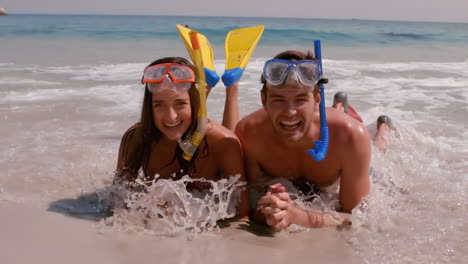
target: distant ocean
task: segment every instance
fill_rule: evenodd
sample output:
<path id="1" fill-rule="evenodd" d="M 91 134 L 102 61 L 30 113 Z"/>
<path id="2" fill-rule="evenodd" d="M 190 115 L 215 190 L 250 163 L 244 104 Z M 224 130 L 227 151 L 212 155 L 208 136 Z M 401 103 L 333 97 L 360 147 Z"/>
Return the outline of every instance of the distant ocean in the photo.
<path id="1" fill-rule="evenodd" d="M 261 70 L 264 62 L 281 51 L 292 49 L 313 50 L 313 40 L 321 39 L 324 73 L 331 81 L 326 87 L 326 102 L 329 106 L 336 91 L 346 91 L 351 104 L 371 127 L 379 115 L 386 114 L 393 119 L 399 134 L 386 154 L 373 153 L 372 164 L 374 170 L 372 190 L 362 207 L 353 212 L 353 228 L 339 232 L 365 263 L 465 263 L 467 254 L 468 160 L 468 23 L 450 23 L 274 18 L 156 16 L 41 15 L 12 15 L 0 17 L 0 172 L 0 201 L 20 202 L 30 204 L 44 204 L 103 188 L 111 177 L 115 166 L 120 138 L 126 129 L 138 120 L 142 97 L 142 87 L 139 83 L 143 68 L 155 59 L 166 56 L 189 56 L 175 28 L 176 24 L 188 25 L 208 37 L 213 47 L 217 71 L 220 76 L 224 68 L 224 42 L 227 32 L 235 28 L 265 25 L 265 31 L 243 76 L 240 93 L 241 117 L 261 107 L 259 95 Z M 224 88 L 220 82 L 208 97 L 209 118 L 221 121 L 224 102 Z"/>

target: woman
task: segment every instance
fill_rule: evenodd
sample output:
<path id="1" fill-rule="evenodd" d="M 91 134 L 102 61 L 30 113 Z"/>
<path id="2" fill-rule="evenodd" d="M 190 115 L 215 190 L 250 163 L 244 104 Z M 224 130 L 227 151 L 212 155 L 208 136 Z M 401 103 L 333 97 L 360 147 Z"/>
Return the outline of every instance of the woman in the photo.
<path id="1" fill-rule="evenodd" d="M 117 182 L 134 182 L 141 173 L 145 180 L 152 181 L 158 175 L 158 179 L 179 179 L 186 174 L 195 179 L 202 178 L 208 180 L 217 180 L 221 178 L 241 174 L 240 180 L 245 182 L 242 153 L 240 142 L 233 132 L 213 121 L 209 120 L 204 138 L 190 161 L 184 160 L 182 149 L 177 142 L 191 136 L 197 128 L 199 101 L 199 94 L 195 84 L 194 66 L 184 58 L 176 57 L 167 57 L 155 61 L 146 67 L 142 80 L 145 85 L 145 89 L 140 122 L 129 128 L 123 137 L 120 146 L 117 167 Z M 247 192 L 242 190 L 241 199 L 237 208 L 240 216 L 246 216 L 249 210 Z M 196 189 L 201 190 L 210 188 L 203 181 L 198 184 L 189 185 L 186 189 Z"/>

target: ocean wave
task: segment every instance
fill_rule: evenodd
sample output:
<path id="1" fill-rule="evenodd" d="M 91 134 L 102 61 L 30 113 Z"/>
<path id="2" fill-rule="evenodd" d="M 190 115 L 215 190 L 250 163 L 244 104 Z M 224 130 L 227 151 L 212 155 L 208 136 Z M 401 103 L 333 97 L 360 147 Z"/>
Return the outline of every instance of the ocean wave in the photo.
<path id="1" fill-rule="evenodd" d="M 387 74 L 408 72 L 412 73 L 417 72 L 426 72 L 434 74 L 441 73 L 468 78 L 468 61 L 458 62 L 378 62 L 368 61 L 346 60 L 323 60 L 324 68 L 328 69 L 329 68 L 343 70 L 346 72 L 353 71 L 364 71 L 379 72 L 383 74 Z"/>
<path id="2" fill-rule="evenodd" d="M 52 28 L 39 28 L 36 27 L 32 28 L 4 30 L 0 30 L 0 37 L 55 37 L 84 37 L 96 39 L 133 39 L 131 38 L 146 39 L 161 38 L 171 40 L 178 38 L 180 38 L 175 30 L 160 31 L 148 29 L 139 29 L 137 28 L 129 30 L 115 28 L 113 29 L 77 29 L 60 27 Z"/>
<path id="3" fill-rule="evenodd" d="M 427 34 L 407 33 L 398 33 L 391 32 L 387 33 L 381 33 L 380 35 L 394 39 L 404 39 L 423 40 L 429 40 L 433 39 L 438 36 L 441 36 L 438 34 Z"/>
<path id="4" fill-rule="evenodd" d="M 353 42 L 358 41 L 355 36 L 346 33 L 334 31 L 306 30 L 308 29 L 266 29 L 265 33 L 263 38 L 268 42 L 277 44 L 282 43 L 300 43 L 305 40 L 311 42 L 316 39 L 332 42 L 340 41 Z"/>
<path id="5" fill-rule="evenodd" d="M 0 84 L 3 85 L 27 85 L 42 86 L 46 86 L 62 84 L 60 82 L 52 81 L 47 81 L 34 79 L 30 79 L 10 78 L 0 78 Z"/>
<path id="6" fill-rule="evenodd" d="M 78 97 L 80 100 L 95 99 L 122 104 L 128 103 L 129 96 L 136 96 L 140 93 L 138 88 L 135 88 L 136 85 L 111 85 L 107 84 L 96 86 L 86 87 L 82 88 L 78 87 L 62 88 L 50 88 L 46 89 L 42 87 L 40 89 L 18 90 L 10 91 L 3 93 L 0 99 L 0 104 L 7 104 L 26 103 L 46 101 L 61 101 L 67 99 L 71 99 L 76 100 Z"/>

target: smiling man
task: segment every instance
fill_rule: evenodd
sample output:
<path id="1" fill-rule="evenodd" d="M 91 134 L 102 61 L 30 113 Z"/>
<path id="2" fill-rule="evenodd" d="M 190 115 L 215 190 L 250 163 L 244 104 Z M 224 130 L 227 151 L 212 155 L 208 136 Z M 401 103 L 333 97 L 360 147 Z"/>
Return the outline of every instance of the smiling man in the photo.
<path id="1" fill-rule="evenodd" d="M 370 191 L 369 172 L 371 149 L 369 135 L 366 127 L 353 118 L 340 112 L 333 108 L 327 108 L 326 113 L 329 132 L 329 143 L 327 155 L 323 161 L 315 161 L 305 151 L 314 148 L 314 142 L 320 139 L 320 121 L 319 104 L 321 100 L 317 83 L 321 78 L 318 63 L 312 55 L 296 51 L 285 51 L 265 63 L 262 78 L 263 87 L 261 93 L 263 107 L 242 119 L 237 125 L 235 131 L 242 143 L 248 180 L 253 192 L 255 212 L 253 216 L 255 220 L 264 222 L 277 231 L 287 228 L 291 223 L 309 227 L 323 227 L 347 222 L 346 214 L 331 214 L 323 212 L 300 209 L 294 205 L 284 184 L 286 179 L 298 190 L 306 194 L 316 193 L 328 186 L 339 183 L 339 199 L 340 205 L 337 210 L 349 213 Z M 256 202 L 255 192 L 259 193 Z"/>

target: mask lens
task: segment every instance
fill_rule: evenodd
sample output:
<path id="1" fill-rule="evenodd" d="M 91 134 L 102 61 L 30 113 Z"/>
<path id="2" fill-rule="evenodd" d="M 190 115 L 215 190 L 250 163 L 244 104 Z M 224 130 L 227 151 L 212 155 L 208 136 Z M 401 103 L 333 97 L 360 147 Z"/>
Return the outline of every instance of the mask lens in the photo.
<path id="1" fill-rule="evenodd" d="M 170 63 L 163 63 L 146 68 L 144 72 L 143 77 L 142 83 L 155 82 L 161 82 L 166 74 L 169 74 L 174 82 L 195 82 L 195 77 L 194 73 L 191 68 L 185 65 Z"/>
<path id="2" fill-rule="evenodd" d="M 173 82 L 171 78 L 170 78 L 168 74 L 166 74 L 163 78 L 163 80 L 159 82 L 151 82 L 147 83 L 147 85 L 148 91 L 152 93 L 156 91 L 162 91 L 160 90 L 170 89 L 179 92 L 187 92 L 192 86 L 192 82 Z"/>
<path id="3" fill-rule="evenodd" d="M 264 69 L 264 76 L 267 82 L 271 85 L 279 85 L 283 83 L 288 74 L 288 72 L 289 64 L 281 61 L 268 61 L 265 66 Z"/>
<path id="4" fill-rule="evenodd" d="M 172 63 L 163 63 L 146 68 L 143 75 L 142 83 L 146 83 L 149 92 L 153 92 L 156 90 L 167 89 L 171 89 L 180 92 L 185 92 L 189 90 L 192 86 L 195 81 L 195 76 L 193 70 L 189 67 L 185 65 Z"/>
<path id="5" fill-rule="evenodd" d="M 146 69 L 144 73 L 144 79 L 147 80 L 156 80 L 161 81 L 164 76 L 166 72 L 166 66 L 164 65 L 155 65 L 157 66 L 153 66 Z"/>
<path id="6" fill-rule="evenodd" d="M 302 62 L 298 63 L 296 68 L 300 80 L 304 85 L 309 86 L 313 86 L 316 84 L 320 77 L 319 66 L 316 64 L 312 62 Z"/>
<path id="7" fill-rule="evenodd" d="M 179 81 L 194 80 L 193 71 L 188 67 L 180 65 L 171 65 L 170 68 L 170 72 L 173 78 L 176 82 Z"/>

